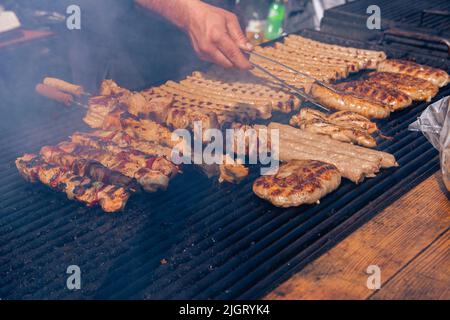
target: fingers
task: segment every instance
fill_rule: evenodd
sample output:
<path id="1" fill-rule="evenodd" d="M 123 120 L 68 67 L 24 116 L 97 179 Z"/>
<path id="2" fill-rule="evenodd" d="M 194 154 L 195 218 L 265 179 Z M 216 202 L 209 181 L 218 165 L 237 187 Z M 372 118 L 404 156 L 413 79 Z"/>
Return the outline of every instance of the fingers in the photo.
<path id="1" fill-rule="evenodd" d="M 228 31 L 229 34 L 233 41 L 237 44 L 239 48 L 249 51 L 253 50 L 253 47 L 244 34 L 239 24 L 239 22 L 237 18 L 234 14 L 231 14 L 227 16 L 226 20 L 226 24 Z"/>
<path id="2" fill-rule="evenodd" d="M 220 50 L 218 50 L 216 46 L 211 43 L 211 44 L 207 45 L 197 46 L 194 42 L 194 48 L 200 58 L 200 59 L 218 64 L 223 67 L 226 68 L 231 68 L 234 66 L 232 62 L 227 58 L 225 56 Z"/>
<path id="3" fill-rule="evenodd" d="M 239 48 L 233 40 L 229 36 L 225 35 L 220 42 L 217 44 L 220 51 L 232 62 L 235 67 L 242 69 L 250 69 L 251 67 L 249 62 L 247 58 L 243 54 Z"/>
<path id="4" fill-rule="evenodd" d="M 216 49 L 208 55 L 210 56 L 205 58 L 207 59 L 205 60 L 216 63 L 225 68 L 232 68 L 234 65 L 222 52 Z"/>
<path id="5" fill-rule="evenodd" d="M 242 69 L 250 69 L 251 66 L 247 58 L 243 54 L 236 43 L 229 35 L 224 33 L 216 42 L 216 44 L 221 53 L 230 61 L 232 62 L 233 66 Z"/>

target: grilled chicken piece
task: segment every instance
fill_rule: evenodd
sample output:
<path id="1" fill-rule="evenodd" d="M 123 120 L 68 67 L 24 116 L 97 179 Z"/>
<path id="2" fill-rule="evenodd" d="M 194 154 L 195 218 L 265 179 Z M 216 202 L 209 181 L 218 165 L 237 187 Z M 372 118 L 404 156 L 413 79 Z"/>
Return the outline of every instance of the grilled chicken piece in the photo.
<path id="1" fill-rule="evenodd" d="M 349 143 L 354 143 L 365 147 L 372 148 L 376 146 L 376 140 L 366 132 L 360 129 L 346 126 L 337 125 L 330 122 L 319 119 L 303 120 L 299 117 L 293 116 L 291 119 L 290 124 L 298 127 L 303 130 L 313 133 L 327 135 L 336 140 Z"/>
<path id="2" fill-rule="evenodd" d="M 16 160 L 16 166 L 23 177 L 30 182 L 34 182 L 39 181 L 53 189 L 66 193 L 69 199 L 75 199 L 89 206 L 93 206 L 99 204 L 105 212 L 116 212 L 123 209 L 130 195 L 123 187 L 105 184 L 101 182 L 92 182 L 89 178 L 76 175 L 67 169 L 56 165 L 46 163 L 42 158 L 37 155 L 31 154 L 26 154 Z"/>
<path id="3" fill-rule="evenodd" d="M 354 81 L 346 82 L 336 85 L 336 89 L 347 93 L 351 93 L 361 97 L 369 99 L 385 105 L 389 106 L 390 110 L 394 111 L 402 109 L 412 104 L 412 100 L 409 96 L 402 92 L 398 90 L 385 86 L 381 85 L 377 83 L 371 83 L 361 80 Z"/>
<path id="4" fill-rule="evenodd" d="M 332 109 L 343 111 L 350 111 L 355 112 L 369 118 L 385 118 L 389 116 L 390 112 L 389 108 L 383 104 L 364 98 L 358 97 L 352 94 L 343 92 L 335 92 L 320 85 L 314 84 L 311 89 L 311 95 L 320 103 Z"/>
<path id="5" fill-rule="evenodd" d="M 378 64 L 377 70 L 381 72 L 388 72 L 404 74 L 425 80 L 430 82 L 439 87 L 446 86 L 450 81 L 450 77 L 448 73 L 443 70 L 423 65 L 411 61 L 403 60 L 391 59 L 383 61 Z"/>
<path id="6" fill-rule="evenodd" d="M 335 166 L 327 163 L 313 160 L 293 160 L 280 166 L 278 173 L 273 176 L 262 176 L 255 180 L 253 187 L 254 193 L 259 197 L 269 201 L 276 206 L 283 207 L 289 207 L 315 203 L 319 201 L 322 197 L 336 189 L 340 185 L 341 179 L 341 174 Z"/>
<path id="7" fill-rule="evenodd" d="M 379 130 L 376 124 L 365 117 L 359 114 L 349 111 L 339 111 L 328 115 L 328 121 L 329 121 L 335 124 L 340 125 L 354 127 L 367 131 L 367 133 L 371 134 L 377 132 Z"/>
<path id="8" fill-rule="evenodd" d="M 372 122 L 367 118 L 361 115 L 354 112 L 348 111 L 340 111 L 329 114 L 327 114 L 317 110 L 309 108 L 303 108 L 298 114 L 293 116 L 292 120 L 294 124 L 300 121 L 308 121 L 317 119 L 329 122 L 337 125 L 342 126 L 360 129 L 370 134 L 377 132 L 378 130 L 376 123 Z"/>
<path id="9" fill-rule="evenodd" d="M 410 96 L 412 100 L 420 101 L 424 100 L 429 101 L 438 93 L 439 87 L 428 81 L 404 74 L 387 72 L 374 72 L 369 74 L 367 80 L 369 84 L 373 83 L 388 87 L 393 87 L 398 90 Z"/>

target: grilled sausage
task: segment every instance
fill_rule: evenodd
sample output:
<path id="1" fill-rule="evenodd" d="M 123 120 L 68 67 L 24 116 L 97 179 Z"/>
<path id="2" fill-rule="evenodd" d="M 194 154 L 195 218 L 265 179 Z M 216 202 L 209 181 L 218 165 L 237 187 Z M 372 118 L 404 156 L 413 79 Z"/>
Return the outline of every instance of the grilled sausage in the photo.
<path id="1" fill-rule="evenodd" d="M 335 86 L 337 90 L 352 94 L 375 101 L 378 103 L 389 106 L 391 111 L 396 111 L 407 107 L 412 104 L 412 99 L 406 94 L 398 90 L 394 89 L 390 87 L 384 86 L 374 82 L 370 83 L 366 81 L 360 80 L 352 81 L 340 83 Z"/>
<path id="2" fill-rule="evenodd" d="M 311 88 L 311 94 L 317 101 L 325 106 L 338 110 L 345 110 L 355 112 L 369 118 L 385 118 L 389 116 L 390 112 L 387 106 L 370 100 L 358 97 L 348 93 L 338 93 L 319 85 L 314 84 Z"/>
<path id="3" fill-rule="evenodd" d="M 448 73 L 443 70 L 423 65 L 411 61 L 403 60 L 391 59 L 383 61 L 378 64 L 377 70 L 381 72 L 390 72 L 404 74 L 408 75 L 428 81 L 439 87 L 446 86 L 450 81 L 450 77 Z"/>
<path id="4" fill-rule="evenodd" d="M 369 84 L 375 83 L 384 86 L 389 87 L 393 87 L 409 96 L 414 100 L 420 101 L 423 100 L 429 101 L 439 92 L 439 87 L 435 85 L 428 81 L 404 74 L 387 72 L 373 72 L 368 75 L 367 79 Z"/>

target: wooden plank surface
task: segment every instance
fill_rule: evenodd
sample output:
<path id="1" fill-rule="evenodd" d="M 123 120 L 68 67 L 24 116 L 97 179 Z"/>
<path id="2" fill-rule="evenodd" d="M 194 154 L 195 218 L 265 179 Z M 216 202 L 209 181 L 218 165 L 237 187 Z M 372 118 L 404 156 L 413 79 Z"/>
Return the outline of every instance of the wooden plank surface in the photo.
<path id="1" fill-rule="evenodd" d="M 427 292 L 423 277 L 431 277 L 437 281 L 449 283 L 449 273 L 448 256 L 442 251 L 447 243 L 442 243 L 448 235 L 447 231 L 450 225 L 450 203 L 443 191 L 440 179 L 437 174 L 424 181 L 349 236 L 336 246 L 313 262 L 268 295 L 265 299 L 359 299 L 396 297 L 415 298 L 437 298 L 448 297 L 448 293 L 442 292 L 442 284 L 436 290 L 431 289 Z M 381 271 L 381 289 L 377 291 L 367 288 L 367 268 L 371 265 L 377 265 Z M 421 279 L 412 279 L 414 271 L 420 269 Z M 443 268 L 431 268 L 436 263 L 443 263 Z"/>
<path id="2" fill-rule="evenodd" d="M 448 230 L 443 235 L 434 242 L 428 248 L 388 282 L 382 289 L 374 294 L 370 299 L 450 299 L 450 231 Z"/>

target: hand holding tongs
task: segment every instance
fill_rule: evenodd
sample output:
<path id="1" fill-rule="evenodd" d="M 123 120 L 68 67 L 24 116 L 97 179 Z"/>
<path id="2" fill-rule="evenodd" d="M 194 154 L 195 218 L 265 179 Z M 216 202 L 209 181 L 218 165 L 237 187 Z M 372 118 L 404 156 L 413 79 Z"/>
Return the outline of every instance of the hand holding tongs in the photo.
<path id="1" fill-rule="evenodd" d="M 295 87 L 289 84 L 285 81 L 272 73 L 263 67 L 251 61 L 250 60 L 250 64 L 255 68 L 263 72 L 276 80 L 283 86 L 292 91 L 296 93 L 308 101 L 322 109 L 328 112 L 330 111 L 328 108 L 322 105 L 315 101 L 315 99 L 302 90 Z M 334 92 L 337 92 L 336 89 L 322 81 L 319 80 L 308 74 L 299 71 L 291 67 L 259 53 L 254 52 L 247 49 L 242 49 L 250 55 L 254 54 L 253 55 L 271 62 L 289 70 L 294 73 L 310 79 L 316 83 Z"/>

